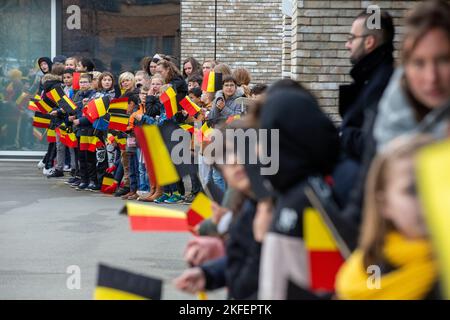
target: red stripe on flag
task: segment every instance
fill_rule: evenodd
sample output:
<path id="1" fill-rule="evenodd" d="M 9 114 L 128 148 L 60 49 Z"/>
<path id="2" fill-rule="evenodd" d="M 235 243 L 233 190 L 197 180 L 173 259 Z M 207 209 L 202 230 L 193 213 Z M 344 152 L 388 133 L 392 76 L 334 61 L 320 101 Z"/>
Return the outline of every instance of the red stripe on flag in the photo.
<path id="1" fill-rule="evenodd" d="M 344 260 L 339 252 L 340 251 L 309 251 L 308 253 L 310 265 L 310 277 L 311 289 L 315 291 L 334 291 L 335 278 L 338 271 L 341 266 L 344 262 Z"/>
<path id="2" fill-rule="evenodd" d="M 156 217 L 133 216 L 129 216 L 130 224 L 132 231 L 148 231 L 171 232 L 188 232 L 189 230 L 185 219 L 174 218 Z"/>
<path id="3" fill-rule="evenodd" d="M 194 210 L 193 209 L 189 209 L 187 213 L 187 220 L 188 226 L 193 227 L 200 223 L 204 220 L 204 217 L 202 216 Z"/>

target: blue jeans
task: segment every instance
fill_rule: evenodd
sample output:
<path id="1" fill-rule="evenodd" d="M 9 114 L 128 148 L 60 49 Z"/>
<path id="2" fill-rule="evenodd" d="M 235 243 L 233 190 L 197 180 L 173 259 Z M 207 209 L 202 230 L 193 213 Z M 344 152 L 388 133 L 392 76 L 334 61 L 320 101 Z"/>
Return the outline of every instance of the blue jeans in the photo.
<path id="1" fill-rule="evenodd" d="M 211 178 L 215 185 L 217 185 L 224 193 L 226 189 L 225 179 L 224 181 L 224 179 L 219 171 L 213 167 L 212 167 L 210 171 L 208 181 L 211 181 Z"/>
<path id="2" fill-rule="evenodd" d="M 140 161 L 141 157 L 141 150 L 137 149 L 138 166 L 139 172 L 139 181 L 138 190 L 147 192 L 150 191 L 150 185 L 148 175 L 146 170 L 145 163 Z"/>
<path id="3" fill-rule="evenodd" d="M 129 175 L 130 183 L 130 192 L 134 192 L 138 190 L 139 176 L 139 167 L 137 155 L 134 151 L 133 153 L 129 153 L 129 167 L 130 171 Z"/>

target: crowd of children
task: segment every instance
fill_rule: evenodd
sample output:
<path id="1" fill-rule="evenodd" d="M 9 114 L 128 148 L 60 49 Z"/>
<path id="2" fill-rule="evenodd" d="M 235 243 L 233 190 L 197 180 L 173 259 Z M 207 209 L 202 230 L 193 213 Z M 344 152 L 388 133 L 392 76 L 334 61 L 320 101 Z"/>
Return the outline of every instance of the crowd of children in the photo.
<path id="1" fill-rule="evenodd" d="M 439 138 L 448 138 L 448 117 L 436 121 L 435 113 L 446 108 L 450 98 L 450 7 L 446 1 L 422 2 L 407 15 L 400 64 L 394 71 L 392 55 L 394 33 L 390 16 L 383 16 L 384 35 L 364 29 L 362 23 L 368 19 L 363 15 L 356 18 L 347 46 L 351 50 L 355 83 L 362 79 L 361 85 L 352 87 L 351 99 L 344 99 L 349 106 L 342 114 L 344 120 L 341 130 L 323 113 L 313 95 L 297 82 L 285 79 L 270 85 L 252 84 L 250 72 L 244 68 L 232 69 L 225 64 L 210 60 L 199 62 L 192 57 L 185 60 L 180 71 L 172 58 L 159 54 L 143 59 L 143 69 L 134 73 L 124 72 L 117 78 L 107 71 L 98 72 L 90 59 L 75 57 L 54 61 L 44 57 L 38 60 L 43 75 L 39 85 L 39 95 L 43 95 L 58 87 L 77 105 L 73 114 L 56 107 L 51 112 L 50 130 L 64 127 L 78 138 L 78 147 L 72 148 L 63 143 L 60 135 L 49 144 L 46 156 L 39 164 L 47 178 L 64 177 L 64 164 L 70 163 L 71 176 L 66 183 L 78 191 L 99 191 L 105 175 L 114 175 L 113 182 L 103 190 L 123 199 L 159 203 L 192 202 L 196 195 L 211 183 L 224 193 L 223 202 L 213 202 L 213 217 L 200 223 L 197 237 L 187 245 L 185 259 L 192 266 L 175 280 L 174 285 L 181 290 L 193 293 L 225 287 L 231 299 L 331 299 L 413 299 L 442 298 L 441 275 L 446 272 L 438 260 L 441 249 L 432 242 L 433 234 L 420 201 L 422 194 L 417 187 L 417 154 Z M 279 131 L 279 170 L 275 174 L 259 178 L 262 183 L 258 185 L 249 169 L 237 161 L 238 153 L 227 154 L 227 161 L 210 165 L 200 161 L 195 172 L 173 184 L 162 186 L 154 184 L 135 134 L 136 128 L 149 124 L 161 125 L 170 121 L 180 126 L 206 123 L 217 129 L 263 129 Z M 92 100 L 125 98 L 127 124 L 126 131 L 108 129 L 108 114 L 90 121 L 83 110 Z M 175 91 L 178 108 L 170 115 L 160 98 L 170 87 Z M 334 227 L 330 233 L 309 230 L 319 224 L 318 212 L 327 212 Z M 187 96 L 201 109 L 192 116 L 178 104 Z M 379 284 L 370 287 L 368 280 L 372 266 L 379 269 Z M 340 183 L 349 177 L 362 198 L 355 200 L 351 194 L 352 188 Z M 358 168 L 353 175 L 337 173 L 343 163 Z M 96 141 L 94 149 L 85 150 L 81 146 L 86 136 Z M 267 193 L 263 198 L 256 190 L 265 185 Z M 230 141 L 224 139 L 224 149 L 234 150 Z M 212 76 L 217 80 L 212 91 L 208 81 Z M 79 75 L 77 91 L 74 87 L 74 74 Z M 367 111 L 377 110 L 372 118 L 367 118 Z M 358 209 L 349 215 L 348 207 Z M 314 189 L 318 180 L 322 187 Z"/>

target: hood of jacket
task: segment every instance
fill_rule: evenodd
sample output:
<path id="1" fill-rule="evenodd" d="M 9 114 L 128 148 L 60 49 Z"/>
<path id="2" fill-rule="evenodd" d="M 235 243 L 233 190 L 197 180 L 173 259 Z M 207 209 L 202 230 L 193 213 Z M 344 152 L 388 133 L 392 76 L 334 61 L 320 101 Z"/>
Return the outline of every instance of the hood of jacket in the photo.
<path id="1" fill-rule="evenodd" d="M 38 65 L 41 71 L 45 74 L 49 73 L 50 72 L 52 68 L 52 64 L 53 64 L 50 58 L 48 57 L 40 57 L 38 60 Z M 48 72 L 44 72 L 41 67 L 40 64 L 44 61 L 48 64 L 49 70 Z"/>
<path id="2" fill-rule="evenodd" d="M 261 112 L 261 129 L 279 129 L 279 170 L 275 175 L 267 176 L 275 190 L 284 191 L 297 184 L 310 175 L 321 174 L 325 175 L 330 173 L 334 167 L 338 158 L 340 145 L 338 131 L 331 121 L 321 110 L 316 101 L 309 93 L 298 89 L 287 88 L 279 90 L 268 96 Z"/>

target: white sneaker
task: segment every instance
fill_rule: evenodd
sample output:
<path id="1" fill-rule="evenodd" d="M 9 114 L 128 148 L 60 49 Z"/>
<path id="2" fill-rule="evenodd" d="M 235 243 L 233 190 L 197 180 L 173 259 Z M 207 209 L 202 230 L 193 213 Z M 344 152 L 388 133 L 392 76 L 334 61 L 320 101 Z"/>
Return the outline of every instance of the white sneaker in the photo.
<path id="1" fill-rule="evenodd" d="M 70 172 L 71 171 L 71 167 L 68 165 L 64 165 L 63 171 L 66 172 Z"/>
<path id="2" fill-rule="evenodd" d="M 55 170 L 54 168 L 46 169 L 44 167 L 43 172 L 43 174 L 47 176 L 48 175 L 52 174 Z"/>
<path id="3" fill-rule="evenodd" d="M 43 162 L 41 159 L 37 165 L 38 169 L 43 169 L 45 166 L 44 162 Z"/>

